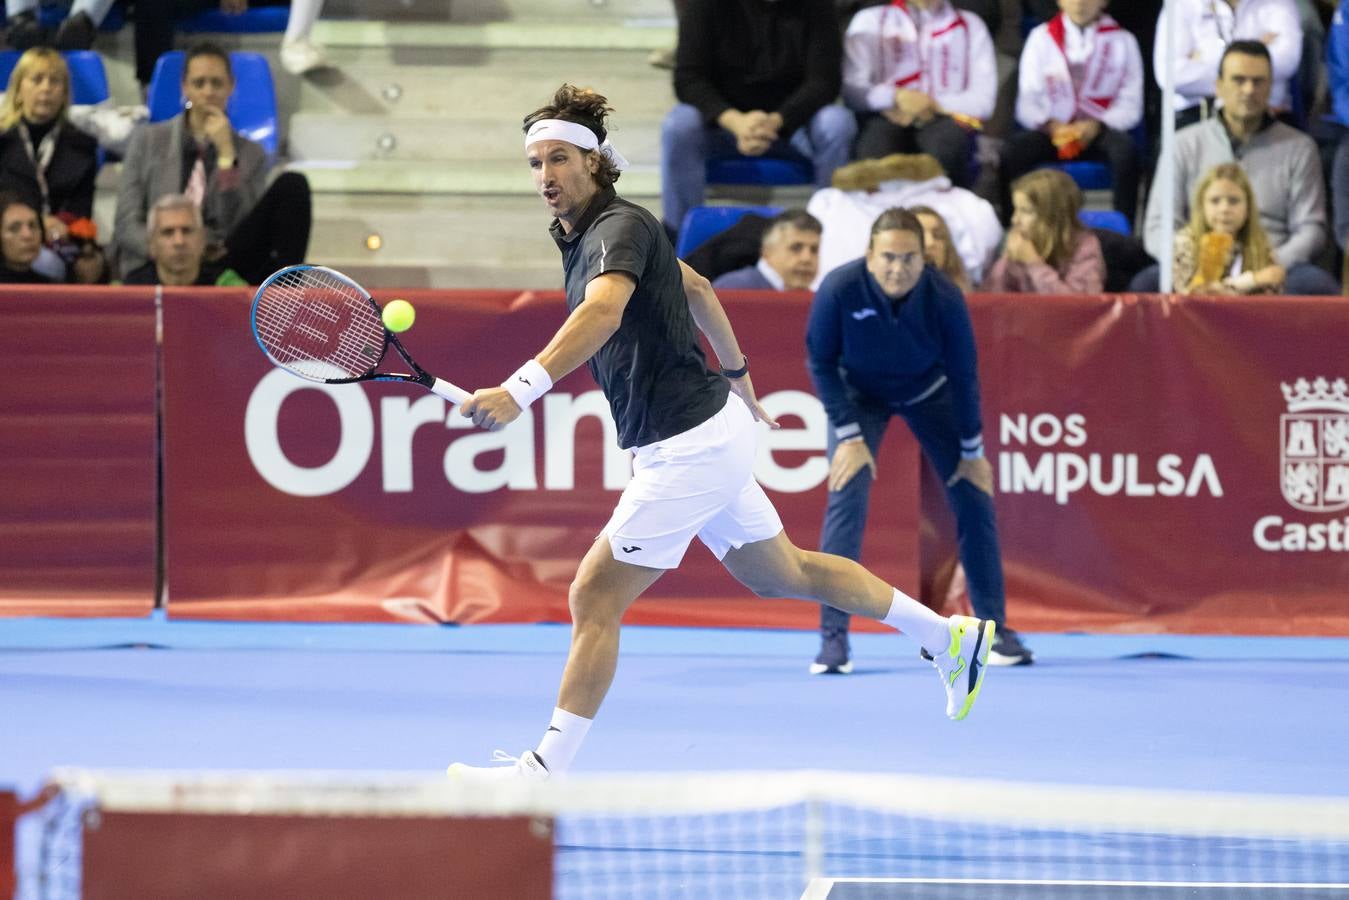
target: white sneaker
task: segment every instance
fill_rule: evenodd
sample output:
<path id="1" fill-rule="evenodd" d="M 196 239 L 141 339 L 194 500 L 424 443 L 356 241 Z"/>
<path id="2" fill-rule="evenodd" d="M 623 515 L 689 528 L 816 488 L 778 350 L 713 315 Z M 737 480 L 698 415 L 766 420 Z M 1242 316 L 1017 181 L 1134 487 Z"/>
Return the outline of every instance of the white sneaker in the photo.
<path id="1" fill-rule="evenodd" d="M 326 67 L 328 63 L 322 48 L 307 39 L 303 39 L 290 42 L 283 42 L 280 48 L 279 57 L 282 67 L 292 74 L 298 76 L 317 69 Z"/>
<path id="2" fill-rule="evenodd" d="M 979 694 L 986 671 L 989 653 L 994 641 L 996 627 L 994 621 L 954 614 L 948 621 L 950 644 L 936 655 L 923 648 L 920 652 L 923 658 L 930 660 L 939 673 L 947 695 L 946 715 L 953 720 L 961 720 L 967 716 Z"/>
<path id="3" fill-rule="evenodd" d="M 519 758 L 514 757 L 500 750 L 495 750 L 492 759 L 494 765 L 483 767 L 470 766 L 462 763 L 453 763 L 447 767 L 447 776 L 452 779 L 459 779 L 481 783 L 502 782 L 519 778 L 529 780 L 545 780 L 550 777 L 547 768 L 537 753 L 532 750 L 524 751 Z"/>

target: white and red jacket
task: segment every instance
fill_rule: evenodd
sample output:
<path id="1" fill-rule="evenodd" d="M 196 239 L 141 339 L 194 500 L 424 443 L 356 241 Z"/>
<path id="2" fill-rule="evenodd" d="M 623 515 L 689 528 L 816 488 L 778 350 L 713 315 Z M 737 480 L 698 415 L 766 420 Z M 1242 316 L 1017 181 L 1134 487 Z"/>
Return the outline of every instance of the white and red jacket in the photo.
<path id="1" fill-rule="evenodd" d="M 1267 41 L 1273 68 L 1270 107 L 1277 109 L 1288 108 L 1289 81 L 1300 65 L 1303 43 L 1303 31 L 1296 0 L 1239 0 L 1235 9 L 1225 0 L 1177 0 L 1175 15 L 1178 39 L 1175 43 L 1174 109 L 1178 111 L 1197 105 L 1202 99 L 1214 96 L 1219 62 L 1228 43 L 1237 39 Z M 1163 12 L 1158 21 L 1155 36 L 1153 66 L 1157 84 L 1163 84 L 1171 46 L 1166 29 L 1166 16 Z"/>
<path id="2" fill-rule="evenodd" d="M 1067 122 L 1087 116 L 1116 131 L 1130 131 L 1142 117 L 1144 80 L 1141 55 L 1136 38 L 1106 14 L 1082 29 L 1061 13 L 1030 32 L 1020 59 L 1016 120 L 1025 128 L 1038 129 L 1051 120 Z M 1071 66 L 1080 69 L 1080 84 L 1074 84 Z"/>
<path id="3" fill-rule="evenodd" d="M 998 81 L 995 51 L 987 26 L 976 14 L 955 9 L 947 0 L 939 0 L 926 11 L 905 0 L 894 0 L 886 5 L 864 8 L 854 15 L 845 35 L 842 96 L 853 110 L 878 112 L 893 107 L 897 87 L 918 90 L 933 98 L 942 110 L 985 120 L 993 113 Z"/>

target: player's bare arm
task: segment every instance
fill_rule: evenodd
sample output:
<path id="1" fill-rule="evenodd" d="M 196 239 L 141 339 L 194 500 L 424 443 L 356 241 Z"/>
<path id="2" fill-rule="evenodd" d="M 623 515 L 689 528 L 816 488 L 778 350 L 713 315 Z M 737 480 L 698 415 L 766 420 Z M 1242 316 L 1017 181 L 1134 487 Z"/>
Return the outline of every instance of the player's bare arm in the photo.
<path id="1" fill-rule="evenodd" d="M 742 353 L 730 322 L 710 282 L 682 261 L 680 261 L 684 289 L 692 316 L 699 329 L 707 338 L 723 369 L 738 370 L 744 365 L 746 357 Z M 750 376 L 747 372 L 743 377 L 729 379 L 731 388 L 746 403 L 756 420 L 765 422 L 775 430 L 781 426 L 762 406 L 756 398 Z"/>
<path id="2" fill-rule="evenodd" d="M 636 286 L 630 275 L 618 272 L 608 272 L 593 278 L 587 286 L 584 301 L 578 305 L 544 349 L 535 359 L 544 369 L 553 383 L 584 363 L 600 349 L 620 327 L 624 312 Z M 519 416 L 522 410 L 510 393 L 503 386 L 477 390 L 461 407 L 461 415 L 473 419 L 475 425 L 493 430 L 503 427 Z"/>

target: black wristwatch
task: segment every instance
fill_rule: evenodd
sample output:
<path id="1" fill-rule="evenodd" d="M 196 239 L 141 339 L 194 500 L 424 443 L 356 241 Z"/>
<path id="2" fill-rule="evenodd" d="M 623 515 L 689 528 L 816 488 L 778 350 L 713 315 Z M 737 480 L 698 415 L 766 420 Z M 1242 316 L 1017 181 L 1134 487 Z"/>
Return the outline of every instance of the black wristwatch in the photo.
<path id="1" fill-rule="evenodd" d="M 749 368 L 747 355 L 742 355 L 744 361 L 742 367 L 733 370 L 722 368 L 720 374 L 729 379 L 736 379 L 744 377 L 748 372 Z"/>

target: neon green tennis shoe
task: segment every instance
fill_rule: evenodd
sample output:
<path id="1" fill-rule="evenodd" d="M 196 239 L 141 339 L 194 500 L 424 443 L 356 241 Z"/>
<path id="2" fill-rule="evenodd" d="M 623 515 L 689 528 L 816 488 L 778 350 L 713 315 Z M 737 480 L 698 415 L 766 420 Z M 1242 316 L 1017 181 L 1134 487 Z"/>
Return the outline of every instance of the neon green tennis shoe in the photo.
<path id="1" fill-rule="evenodd" d="M 948 621 L 950 644 L 941 652 L 934 655 L 926 649 L 921 650 L 922 657 L 932 662 L 941 678 L 947 697 L 946 715 L 953 720 L 961 720 L 967 716 L 979 694 L 987 668 L 989 654 L 994 642 L 996 627 L 994 621 L 954 614 Z"/>

